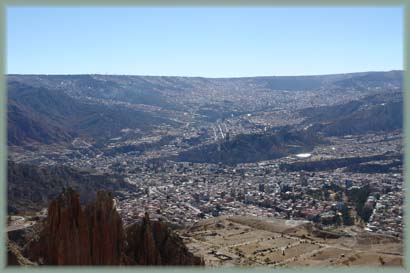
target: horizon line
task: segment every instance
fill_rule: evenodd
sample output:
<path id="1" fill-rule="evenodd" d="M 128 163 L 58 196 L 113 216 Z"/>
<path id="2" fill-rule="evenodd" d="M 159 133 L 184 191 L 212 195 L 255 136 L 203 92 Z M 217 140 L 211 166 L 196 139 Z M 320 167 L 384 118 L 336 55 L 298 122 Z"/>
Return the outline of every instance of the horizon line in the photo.
<path id="1" fill-rule="evenodd" d="M 123 76 L 146 77 L 171 77 L 178 78 L 176 77 L 185 78 L 198 78 L 221 79 L 232 79 L 247 78 L 280 77 L 309 77 L 322 76 L 345 75 L 351 74 L 372 73 L 378 73 L 382 72 L 386 73 L 391 72 L 404 72 L 404 69 L 393 69 L 391 70 L 380 70 L 364 71 L 346 72 L 323 74 L 309 74 L 287 75 L 269 75 L 247 76 L 228 76 L 224 77 L 202 76 L 194 76 L 168 75 L 132 74 L 121 74 L 99 73 L 78 73 L 80 74 L 62 73 L 51 74 L 45 73 L 41 74 L 29 73 L 9 73 L 5 74 L 6 78 L 8 76 L 84 76 L 91 75 L 96 76 L 94 75 L 103 76 Z"/>

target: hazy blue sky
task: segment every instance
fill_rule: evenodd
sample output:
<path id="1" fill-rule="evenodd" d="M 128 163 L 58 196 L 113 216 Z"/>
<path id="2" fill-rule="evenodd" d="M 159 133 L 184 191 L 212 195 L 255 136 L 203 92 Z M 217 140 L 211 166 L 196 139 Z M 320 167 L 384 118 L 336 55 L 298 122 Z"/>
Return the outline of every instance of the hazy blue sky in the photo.
<path id="1" fill-rule="evenodd" d="M 64 74 L 104 73 L 111 74 L 198 76 L 210 77 L 325 74 L 364 71 L 403 69 L 403 10 L 398 8 L 193 8 L 34 8 L 8 7 L 7 12 L 7 73 Z"/>

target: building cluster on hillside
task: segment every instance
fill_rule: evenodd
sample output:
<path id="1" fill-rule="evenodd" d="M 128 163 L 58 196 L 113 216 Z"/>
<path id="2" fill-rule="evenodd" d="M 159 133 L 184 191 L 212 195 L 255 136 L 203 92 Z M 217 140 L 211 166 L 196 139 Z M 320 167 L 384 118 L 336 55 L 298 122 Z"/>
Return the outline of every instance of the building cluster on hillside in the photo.
<path id="1" fill-rule="evenodd" d="M 303 154 L 304 158 L 292 156 L 256 163 L 237 164 L 236 166 L 227 166 L 222 164 L 175 162 L 169 160 L 161 163 L 149 160 L 174 155 L 190 146 L 189 141 L 208 133 L 212 141 L 213 128 L 203 128 L 199 130 L 188 130 L 181 134 L 171 128 L 167 128 L 168 135 L 176 137 L 172 145 L 162 145 L 160 149 L 125 152 L 121 150 L 125 143 L 115 139 L 104 147 L 104 151 L 89 147 L 83 142 L 77 145 L 78 149 L 58 149 L 51 145 L 48 150 L 19 152 L 13 159 L 24 162 L 26 158 L 45 165 L 62 164 L 72 167 L 102 173 L 121 175 L 130 183 L 135 185 L 135 192 L 124 192 L 123 197 L 119 202 L 119 208 L 126 222 L 131 222 L 146 211 L 155 217 L 162 217 L 177 225 L 186 225 L 202 219 L 222 215 L 245 215 L 271 217 L 287 219 L 307 219 L 325 227 L 342 224 L 347 211 L 354 221 L 356 217 L 355 206 L 348 198 L 349 190 L 370 186 L 371 194 L 365 205 L 373 210 L 366 228 L 371 231 L 391 234 L 401 236 L 403 227 L 402 210 L 403 204 L 403 185 L 402 167 L 394 162 L 397 158 L 376 161 L 376 166 L 392 166 L 390 170 L 385 172 L 357 171 L 343 167 L 312 171 L 291 171 L 282 169 L 281 165 L 302 162 L 307 164 L 323 160 L 379 155 L 388 153 L 403 154 L 402 135 L 400 131 L 374 134 L 328 138 L 330 144 L 317 145 L 309 154 Z M 161 140 L 157 135 L 128 142 L 128 144 L 148 146 Z M 226 131 L 224 123 L 217 123 L 216 138 L 221 138 Z M 367 168 L 365 164 L 355 164 Z M 158 135 L 167 132 L 154 132 Z M 238 132 L 243 129 L 237 126 Z M 227 125 L 234 128 L 232 123 Z"/>
<path id="2" fill-rule="evenodd" d="M 128 181 L 136 186 L 136 193 L 124 193 L 125 198 L 119 201 L 122 214 L 127 221 L 131 221 L 147 211 L 156 217 L 162 217 L 177 225 L 184 225 L 196 222 L 200 219 L 224 215 L 244 215 L 290 219 L 303 219 L 315 222 L 324 228 L 337 225 L 343 224 L 343 212 L 346 207 L 354 221 L 354 205 L 347 197 L 349 191 L 368 186 L 372 193 L 364 205 L 375 209 L 369 224 L 372 231 L 388 233 L 401 236 L 402 230 L 402 182 L 403 178 L 400 173 L 390 174 L 347 173 L 341 170 L 312 172 L 284 172 L 280 170 L 278 160 L 256 164 L 252 163 L 238 165 L 234 167 L 215 164 L 201 164 L 168 162 L 158 167 L 153 164 L 141 164 L 137 173 L 128 175 Z M 390 205 L 386 211 L 385 206 Z M 379 196 L 378 200 L 373 196 Z"/>

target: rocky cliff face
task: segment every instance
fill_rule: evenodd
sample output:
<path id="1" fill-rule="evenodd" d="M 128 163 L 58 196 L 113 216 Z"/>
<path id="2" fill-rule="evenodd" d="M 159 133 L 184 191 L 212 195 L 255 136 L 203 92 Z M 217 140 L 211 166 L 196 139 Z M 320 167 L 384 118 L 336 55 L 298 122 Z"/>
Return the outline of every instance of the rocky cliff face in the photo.
<path id="1" fill-rule="evenodd" d="M 122 220 L 116 209 L 112 195 L 107 192 L 98 192 L 97 195 L 96 201 L 87 206 L 85 210 L 89 232 L 88 238 L 90 243 L 90 250 L 91 264 L 102 265 L 117 265 L 126 263 L 126 259 L 124 253 L 125 238 L 124 233 Z"/>
<path id="2" fill-rule="evenodd" d="M 127 255 L 134 260 L 140 265 L 204 265 L 203 260 L 189 252 L 181 239 L 168 228 L 167 224 L 161 221 L 151 221 L 146 213 L 144 218 L 141 222 L 134 223 L 126 228 L 127 245 L 126 250 Z"/>
<path id="3" fill-rule="evenodd" d="M 79 194 L 70 189 L 63 192 L 57 199 L 52 201 L 49 206 L 47 220 L 44 228 L 39 235 L 39 239 L 30 243 L 26 248 L 25 253 L 30 260 L 36 261 L 40 264 L 53 265 L 84 265 L 91 264 L 90 250 L 89 229 L 87 220 L 84 212 L 80 205 Z"/>
<path id="4" fill-rule="evenodd" d="M 141 222 L 129 226 L 125 232 L 121 218 L 116 209 L 112 194 L 105 192 L 98 192 L 96 200 L 85 207 L 81 207 L 78 193 L 68 188 L 58 198 L 50 203 L 46 223 L 37 240 L 32 240 L 26 247 L 24 253 L 31 260 L 43 265 L 203 265 L 203 261 L 189 253 L 181 239 L 177 236 L 162 222 L 151 222 L 147 214 Z"/>
<path id="5" fill-rule="evenodd" d="M 17 245 L 8 240 L 7 241 L 7 265 L 10 266 L 25 266 L 36 265 L 24 257 L 22 255 Z"/>

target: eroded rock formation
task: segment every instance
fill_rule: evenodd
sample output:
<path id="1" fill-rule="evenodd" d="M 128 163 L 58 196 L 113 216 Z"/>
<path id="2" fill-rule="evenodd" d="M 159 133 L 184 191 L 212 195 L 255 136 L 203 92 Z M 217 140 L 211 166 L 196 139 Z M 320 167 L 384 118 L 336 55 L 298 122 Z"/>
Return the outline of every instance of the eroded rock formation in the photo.
<path id="1" fill-rule="evenodd" d="M 36 239 L 32 240 L 25 249 L 25 255 L 31 260 L 43 265 L 203 265 L 203 260 L 190 253 L 180 238 L 169 229 L 166 223 L 159 221 L 150 221 L 147 213 L 141 222 L 130 225 L 125 232 L 121 218 L 116 209 L 114 200 L 111 194 L 106 192 L 98 192 L 95 201 L 83 208 L 81 207 L 78 193 L 68 188 L 55 200 L 49 204 L 48 215 L 44 228 Z"/>
<path id="2" fill-rule="evenodd" d="M 89 232 L 91 264 L 102 265 L 111 265 L 128 264 L 127 260 L 124 254 L 125 236 L 124 237 L 123 223 L 120 216 L 116 210 L 113 197 L 110 193 L 101 191 L 97 193 L 96 201 L 87 206 L 85 210 Z"/>
<path id="3" fill-rule="evenodd" d="M 140 265 L 203 265 L 204 263 L 202 259 L 190 253 L 180 238 L 170 230 L 165 222 L 159 221 L 151 221 L 147 213 L 146 212 L 144 219 L 127 227 L 126 228 L 127 245 L 126 252 L 128 256 L 134 260 Z"/>
<path id="4" fill-rule="evenodd" d="M 17 245 L 7 239 L 7 265 L 10 266 L 25 266 L 36 265 L 24 257 L 22 255 Z"/>
<path id="5" fill-rule="evenodd" d="M 30 260 L 36 261 L 40 264 L 53 265 L 86 265 L 91 264 L 90 247 L 90 242 L 89 235 L 90 231 L 86 217 L 84 212 L 80 205 L 79 194 L 70 189 L 63 192 L 59 197 L 51 202 L 48 209 L 48 217 L 44 228 L 41 232 L 38 240 L 33 240 L 26 248 L 25 253 Z"/>

